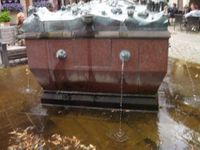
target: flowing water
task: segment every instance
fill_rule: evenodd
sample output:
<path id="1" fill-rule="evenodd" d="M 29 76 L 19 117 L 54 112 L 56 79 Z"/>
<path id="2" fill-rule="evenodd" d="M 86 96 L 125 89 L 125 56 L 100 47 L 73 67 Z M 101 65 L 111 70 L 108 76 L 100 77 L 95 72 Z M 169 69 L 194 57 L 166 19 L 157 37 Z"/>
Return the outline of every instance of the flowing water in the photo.
<path id="1" fill-rule="evenodd" d="M 26 92 L 29 93 L 31 92 L 30 85 L 30 71 L 27 66 L 26 71 L 27 79 L 27 83 Z"/>
<path id="2" fill-rule="evenodd" d="M 122 134 L 123 130 L 122 132 L 122 115 L 123 107 L 122 109 L 123 101 L 123 87 L 124 81 L 123 83 L 124 79 L 124 61 L 122 60 L 121 75 L 121 84 L 120 82 L 121 86 L 121 90 L 120 103 L 120 114 L 119 119 L 120 117 L 120 121 L 119 125 L 120 123 L 119 128 L 119 134 Z"/>
<path id="3" fill-rule="evenodd" d="M 121 91 L 120 99 L 119 108 L 119 127 L 118 131 L 116 131 L 109 136 L 116 141 L 121 143 L 126 141 L 127 139 L 128 141 L 128 136 L 126 134 L 124 130 L 123 132 L 122 125 L 123 105 L 123 92 L 124 76 L 124 68 L 125 62 L 126 61 L 122 60 L 121 73 L 121 83 L 120 81 L 121 87 L 120 85 Z"/>
<path id="4" fill-rule="evenodd" d="M 194 81 L 190 72 L 189 67 L 186 61 L 185 63 L 186 69 L 189 77 L 190 83 L 191 81 L 191 86 L 193 95 L 194 101 L 197 101 L 196 90 Z"/>
<path id="5" fill-rule="evenodd" d="M 200 146 L 200 104 L 198 100 L 200 93 L 200 65 L 187 63 L 187 67 L 184 61 L 174 60 L 170 60 L 168 73 L 159 91 L 159 108 L 158 112 L 135 112 L 127 110 L 123 110 L 121 125 L 119 123 L 119 111 L 109 110 L 99 110 L 79 109 L 63 107 L 58 107 L 42 106 L 40 103 L 40 98 L 42 94 L 42 90 L 33 75 L 26 70 L 27 66 L 23 66 L 6 69 L 0 69 L 0 145 L 3 150 L 10 146 L 24 144 L 23 138 L 35 146 L 42 145 L 45 143 L 46 149 L 63 149 L 64 141 L 68 141 L 75 146 L 79 145 L 79 149 L 86 147 L 89 149 L 106 150 L 130 150 L 134 149 L 147 150 L 157 149 L 164 150 L 176 150 L 189 149 L 198 150 Z M 112 131 L 119 128 L 125 132 L 128 139 L 121 143 L 107 136 Z M 27 88 L 30 89 L 30 92 L 25 92 Z M 194 93 L 196 96 L 196 101 L 194 98 Z M 12 140 L 17 138 L 17 142 Z M 27 80 L 29 85 L 27 87 Z M 193 82 L 191 84 L 191 78 Z M 33 140 L 27 140 L 31 138 Z"/>

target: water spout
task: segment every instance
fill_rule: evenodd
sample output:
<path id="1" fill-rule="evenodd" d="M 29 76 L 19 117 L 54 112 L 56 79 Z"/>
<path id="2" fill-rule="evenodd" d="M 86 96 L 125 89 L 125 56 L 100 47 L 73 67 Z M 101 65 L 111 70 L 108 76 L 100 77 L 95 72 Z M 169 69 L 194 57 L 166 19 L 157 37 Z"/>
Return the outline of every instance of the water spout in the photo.
<path id="1" fill-rule="evenodd" d="M 125 61 L 129 61 L 131 57 L 131 54 L 129 50 L 123 50 L 120 52 L 120 56 L 119 56 L 122 62 Z"/>
<path id="2" fill-rule="evenodd" d="M 112 138 L 118 142 L 124 142 L 128 140 L 128 136 L 126 134 L 122 129 L 122 121 L 123 105 L 123 93 L 124 77 L 124 70 L 125 62 L 129 61 L 131 57 L 131 54 L 129 50 L 122 50 L 119 55 L 121 62 L 122 60 L 121 71 L 121 77 L 120 86 L 121 84 L 120 89 L 121 93 L 120 94 L 120 102 L 119 106 L 120 104 L 119 113 L 119 127 L 118 131 L 111 135 L 111 139 Z"/>
<path id="3" fill-rule="evenodd" d="M 61 59 L 66 59 L 67 58 L 67 54 L 65 50 L 63 49 L 59 49 L 56 53 L 56 58 Z"/>

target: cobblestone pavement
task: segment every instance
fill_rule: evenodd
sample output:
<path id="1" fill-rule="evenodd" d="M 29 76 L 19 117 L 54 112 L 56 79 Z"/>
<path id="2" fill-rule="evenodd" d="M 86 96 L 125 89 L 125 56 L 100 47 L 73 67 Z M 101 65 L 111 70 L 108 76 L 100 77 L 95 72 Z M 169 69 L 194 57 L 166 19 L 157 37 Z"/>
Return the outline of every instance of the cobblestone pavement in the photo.
<path id="1" fill-rule="evenodd" d="M 188 62 L 196 63 L 200 64 L 200 31 L 199 33 L 195 33 L 183 31 L 179 31 L 178 26 L 175 31 L 174 31 L 172 27 L 169 27 L 169 30 L 171 34 L 170 43 L 169 53 L 169 57 L 178 59 L 185 60 Z"/>

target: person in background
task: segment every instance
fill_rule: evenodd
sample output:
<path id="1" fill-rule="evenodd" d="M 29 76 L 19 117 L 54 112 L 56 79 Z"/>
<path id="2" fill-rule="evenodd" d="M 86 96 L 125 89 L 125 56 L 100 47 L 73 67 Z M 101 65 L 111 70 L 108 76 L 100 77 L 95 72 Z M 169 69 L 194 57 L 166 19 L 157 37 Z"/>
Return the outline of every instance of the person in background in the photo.
<path id="1" fill-rule="evenodd" d="M 20 26 L 22 25 L 25 19 L 25 17 L 24 13 L 20 12 L 17 14 L 17 25 Z"/>
<path id="2" fill-rule="evenodd" d="M 25 17 L 24 13 L 21 12 L 17 14 L 17 35 L 23 34 L 22 26 L 25 19 Z M 16 39 L 18 40 L 16 41 L 18 45 L 22 45 L 21 46 L 25 45 L 25 40 L 23 39 L 18 39 L 20 40 Z"/>
<path id="3" fill-rule="evenodd" d="M 47 9 L 51 12 L 55 11 L 54 10 L 53 4 L 50 2 L 48 2 L 46 8 L 47 6 Z"/>
<path id="4" fill-rule="evenodd" d="M 173 3 L 173 7 L 172 7 L 168 9 L 169 17 L 169 24 L 171 24 L 175 22 L 175 14 L 179 13 L 178 12 L 178 9 L 176 3 Z"/>
<path id="5" fill-rule="evenodd" d="M 165 4 L 165 0 L 160 0 L 159 7 L 160 11 L 163 11 L 164 9 Z"/>
<path id="6" fill-rule="evenodd" d="M 185 18 L 187 18 L 191 16 L 194 17 L 200 17 L 200 11 L 198 5 L 194 3 L 191 3 L 191 7 L 190 5 L 191 11 L 185 14 Z"/>
<path id="7" fill-rule="evenodd" d="M 192 10 L 184 15 L 185 19 L 185 24 L 187 24 L 188 18 L 189 17 L 200 17 L 200 11 L 198 5 L 195 3 L 191 3 L 190 8 Z M 199 29 L 200 28 L 194 25 L 191 29 L 193 31 L 198 31 Z"/>
<path id="8" fill-rule="evenodd" d="M 151 0 L 151 11 L 154 12 L 155 10 L 155 4 L 154 0 Z"/>
<path id="9" fill-rule="evenodd" d="M 168 16 L 168 12 L 169 8 L 167 3 L 165 3 L 164 6 L 164 10 L 163 11 L 165 16 Z"/>
<path id="10" fill-rule="evenodd" d="M 159 12 L 159 0 L 152 0 L 154 5 L 153 8 L 154 13 L 155 12 Z"/>
<path id="11" fill-rule="evenodd" d="M 186 13 L 190 12 L 190 9 L 188 5 L 186 4 L 183 9 L 183 14 L 188 14 Z"/>

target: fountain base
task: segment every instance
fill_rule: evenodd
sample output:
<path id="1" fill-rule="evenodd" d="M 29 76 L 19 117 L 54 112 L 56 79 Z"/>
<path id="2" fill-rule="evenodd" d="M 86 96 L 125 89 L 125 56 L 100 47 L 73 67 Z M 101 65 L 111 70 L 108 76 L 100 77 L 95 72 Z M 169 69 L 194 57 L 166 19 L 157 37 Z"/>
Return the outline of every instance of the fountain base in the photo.
<path id="1" fill-rule="evenodd" d="M 65 91 L 52 91 L 54 90 L 49 91 L 45 90 L 41 100 L 43 104 L 63 105 L 79 107 L 83 107 L 104 108 L 119 108 L 120 97 L 120 93 L 101 93 L 85 92 Z M 156 95 L 140 95 L 128 94 L 124 94 L 123 97 L 123 109 L 144 110 L 150 110 L 154 111 L 158 110 L 158 100 Z"/>

